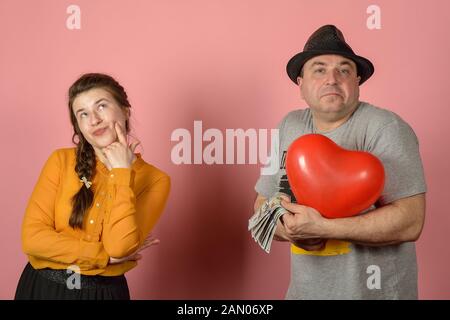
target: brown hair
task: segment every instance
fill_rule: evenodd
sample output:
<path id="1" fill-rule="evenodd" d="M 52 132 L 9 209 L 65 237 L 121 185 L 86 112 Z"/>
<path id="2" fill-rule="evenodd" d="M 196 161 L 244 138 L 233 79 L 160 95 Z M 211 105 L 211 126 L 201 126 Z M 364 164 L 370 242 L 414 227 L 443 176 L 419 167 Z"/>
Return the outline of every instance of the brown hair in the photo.
<path id="1" fill-rule="evenodd" d="M 73 143 L 76 144 L 76 160 L 75 171 L 80 179 L 85 176 L 87 180 L 91 181 L 95 175 L 95 170 L 96 162 L 94 149 L 87 141 L 82 134 L 79 128 L 76 117 L 73 111 L 73 102 L 78 95 L 89 90 L 96 88 L 101 88 L 107 90 L 113 97 L 121 108 L 124 110 L 131 108 L 127 95 L 123 87 L 114 79 L 109 75 L 98 73 L 89 73 L 83 75 L 70 87 L 68 92 L 69 98 L 68 104 L 69 108 L 70 118 L 74 131 L 72 138 Z M 69 225 L 74 228 L 82 228 L 84 215 L 92 205 L 94 192 L 93 194 L 92 188 L 87 188 L 83 182 L 80 189 L 72 198 L 72 212 L 69 221 Z M 130 131 L 128 119 L 126 120 L 125 127 L 127 133 Z M 75 137 L 78 137 L 78 142 L 75 141 Z"/>

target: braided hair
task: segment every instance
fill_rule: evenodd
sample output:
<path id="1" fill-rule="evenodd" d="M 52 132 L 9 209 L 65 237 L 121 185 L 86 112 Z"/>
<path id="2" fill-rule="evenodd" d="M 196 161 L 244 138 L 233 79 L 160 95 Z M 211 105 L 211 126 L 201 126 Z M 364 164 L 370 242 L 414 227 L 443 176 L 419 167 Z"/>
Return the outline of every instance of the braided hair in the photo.
<path id="1" fill-rule="evenodd" d="M 76 146 L 76 159 L 75 172 L 81 180 L 84 176 L 87 180 L 92 181 L 95 175 L 96 158 L 94 149 L 91 144 L 87 141 L 81 132 L 75 115 L 73 111 L 73 104 L 76 97 L 82 93 L 95 88 L 101 88 L 107 90 L 113 97 L 121 108 L 125 109 L 131 107 L 126 93 L 123 87 L 114 79 L 109 75 L 98 73 L 89 73 L 81 76 L 69 89 L 69 99 L 68 103 L 71 123 L 72 123 L 74 130 L 72 141 Z M 83 225 L 83 220 L 86 213 L 92 205 L 94 196 L 92 188 L 88 188 L 83 182 L 78 192 L 72 198 L 72 212 L 69 221 L 69 225 L 74 228 L 82 229 Z M 127 134 L 130 130 L 128 120 L 126 120 L 125 127 Z M 74 139 L 78 137 L 78 142 Z"/>

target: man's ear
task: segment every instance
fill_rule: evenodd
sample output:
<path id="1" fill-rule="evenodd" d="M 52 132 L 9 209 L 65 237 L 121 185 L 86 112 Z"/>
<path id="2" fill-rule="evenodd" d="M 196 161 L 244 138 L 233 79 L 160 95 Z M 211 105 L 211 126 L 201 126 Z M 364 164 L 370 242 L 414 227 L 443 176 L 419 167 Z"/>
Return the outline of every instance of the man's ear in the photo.
<path id="1" fill-rule="evenodd" d="M 297 78 L 297 83 L 300 89 L 300 94 L 302 99 L 304 99 L 303 92 L 302 93 L 302 88 L 303 78 L 299 76 Z"/>
<path id="2" fill-rule="evenodd" d="M 361 79 L 361 78 L 359 75 L 357 78 L 357 82 L 359 86 Z"/>

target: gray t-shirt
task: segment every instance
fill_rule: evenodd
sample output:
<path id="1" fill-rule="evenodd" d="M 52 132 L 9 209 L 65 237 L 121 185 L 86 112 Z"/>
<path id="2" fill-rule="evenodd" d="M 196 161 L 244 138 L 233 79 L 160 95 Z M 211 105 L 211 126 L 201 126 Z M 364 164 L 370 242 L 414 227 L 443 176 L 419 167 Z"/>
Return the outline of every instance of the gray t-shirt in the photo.
<path id="1" fill-rule="evenodd" d="M 291 279 L 286 299 L 417 299 L 417 267 L 414 243 L 409 242 L 398 245 L 375 247 L 356 245 L 346 241 L 328 240 L 325 250 L 308 252 L 291 244 Z M 426 187 L 417 138 L 410 126 L 395 113 L 361 102 L 350 118 L 339 127 L 323 134 L 345 149 L 371 152 L 381 160 L 384 166 L 386 176 L 384 189 L 379 199 L 369 210 L 385 205 L 396 200 L 426 192 Z M 300 136 L 315 132 L 310 109 L 292 111 L 279 123 L 280 136 L 279 143 L 274 150 L 281 167 L 275 175 L 261 175 L 254 189 L 264 197 L 270 198 L 277 192 L 287 193 L 295 200 L 288 182 L 285 169 L 286 152 L 290 144 Z"/>

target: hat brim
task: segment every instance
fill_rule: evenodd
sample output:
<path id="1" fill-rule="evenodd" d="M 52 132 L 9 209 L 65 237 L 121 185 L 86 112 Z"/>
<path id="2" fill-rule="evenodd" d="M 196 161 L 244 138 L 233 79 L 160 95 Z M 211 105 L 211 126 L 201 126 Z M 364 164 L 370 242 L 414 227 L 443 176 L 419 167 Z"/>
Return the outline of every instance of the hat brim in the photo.
<path id="1" fill-rule="evenodd" d="M 358 74 L 361 78 L 359 85 L 363 84 L 366 80 L 370 78 L 374 72 L 374 67 L 372 63 L 367 59 L 363 57 L 357 55 L 344 53 L 339 51 L 323 51 L 325 50 L 316 51 L 310 50 L 312 51 L 301 52 L 292 57 L 289 61 L 287 65 L 286 70 L 290 79 L 297 85 L 297 79 L 303 66 L 308 60 L 312 58 L 320 55 L 333 54 L 342 56 L 354 61 L 357 66 Z"/>

